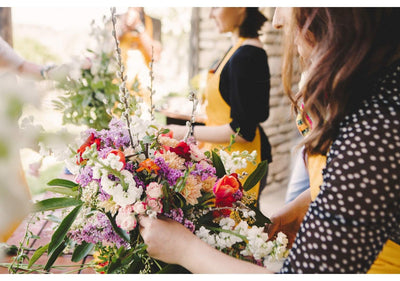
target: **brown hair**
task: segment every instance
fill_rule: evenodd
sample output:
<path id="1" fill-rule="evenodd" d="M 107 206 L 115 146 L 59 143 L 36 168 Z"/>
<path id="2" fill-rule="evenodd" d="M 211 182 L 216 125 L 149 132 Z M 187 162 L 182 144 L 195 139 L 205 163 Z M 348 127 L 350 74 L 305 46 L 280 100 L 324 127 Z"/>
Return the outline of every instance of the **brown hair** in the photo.
<path id="1" fill-rule="evenodd" d="M 239 28 L 239 36 L 247 38 L 256 38 L 260 35 L 258 33 L 261 28 L 267 20 L 267 18 L 260 12 L 258 7 L 247 7 L 246 10 L 246 16 L 241 25 Z"/>
<path id="2" fill-rule="evenodd" d="M 282 76 L 285 91 L 289 96 L 297 113 L 300 100 L 304 101 L 303 120 L 307 120 L 305 114 L 309 114 L 312 119 L 312 129 L 309 135 L 304 139 L 305 151 L 309 153 L 326 154 L 333 139 L 337 136 L 340 123 L 346 115 L 352 112 L 360 102 L 371 95 L 370 84 L 368 83 L 379 70 L 393 62 L 394 58 L 399 55 L 400 35 L 398 29 L 400 25 L 400 9 L 396 8 L 293 8 L 291 21 L 286 32 L 285 52 Z M 313 61 L 307 69 L 308 73 L 304 85 L 295 96 L 291 90 L 293 61 L 294 55 L 294 40 L 296 32 L 300 32 L 300 34 L 313 48 L 311 56 Z M 314 36 L 309 36 L 310 32 Z"/>

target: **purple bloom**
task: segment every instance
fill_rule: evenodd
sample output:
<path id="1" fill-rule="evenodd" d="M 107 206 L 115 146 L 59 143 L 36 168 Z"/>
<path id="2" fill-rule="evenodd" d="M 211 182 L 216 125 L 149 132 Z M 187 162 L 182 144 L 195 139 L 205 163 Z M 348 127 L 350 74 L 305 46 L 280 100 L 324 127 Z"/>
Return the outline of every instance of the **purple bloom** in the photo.
<path id="1" fill-rule="evenodd" d="M 238 201 L 242 199 L 243 195 L 243 193 L 239 190 L 237 190 L 233 195 L 233 199 L 236 201 Z"/>
<path id="2" fill-rule="evenodd" d="M 192 233 L 195 231 L 195 226 L 193 222 L 187 219 L 185 219 L 184 226 L 189 229 Z"/>
<path id="3" fill-rule="evenodd" d="M 198 163 L 196 164 L 195 165 L 195 169 L 192 171 L 191 172 L 192 175 L 196 175 L 201 176 L 201 180 L 203 181 L 210 177 L 216 177 L 216 168 L 210 165 L 206 165 L 206 167 L 204 167 L 204 165 Z"/>
<path id="4" fill-rule="evenodd" d="M 101 243 L 105 244 L 110 243 L 114 244 L 118 247 L 124 246 L 127 247 L 128 243 L 123 240 L 119 235 L 115 233 L 109 220 L 103 213 L 98 212 L 94 218 L 88 220 L 82 229 L 73 230 L 68 233 L 68 236 L 79 244 L 80 244 L 84 241 L 88 243 L 92 243 L 94 244 Z"/>
<path id="5" fill-rule="evenodd" d="M 179 209 L 172 209 L 169 213 L 165 213 L 164 215 L 180 223 L 184 222 L 183 221 L 183 212 L 181 208 L 177 208 Z"/>
<path id="6" fill-rule="evenodd" d="M 93 172 L 92 167 L 88 166 L 84 166 L 80 171 L 80 172 L 76 178 L 77 183 L 81 185 L 83 187 L 87 186 L 93 179 Z"/>
<path id="7" fill-rule="evenodd" d="M 100 137 L 102 141 L 106 147 L 120 148 L 124 148 L 128 146 L 130 142 L 129 133 L 123 121 L 114 118 L 110 121 L 109 125 L 109 129 L 107 130 L 104 129 L 99 132 Z"/>
<path id="8" fill-rule="evenodd" d="M 183 172 L 179 170 L 170 168 L 163 158 L 159 157 L 155 159 L 154 162 L 160 167 L 159 174 L 169 182 L 167 183 L 171 186 L 174 186 L 179 178 L 183 177 Z"/>

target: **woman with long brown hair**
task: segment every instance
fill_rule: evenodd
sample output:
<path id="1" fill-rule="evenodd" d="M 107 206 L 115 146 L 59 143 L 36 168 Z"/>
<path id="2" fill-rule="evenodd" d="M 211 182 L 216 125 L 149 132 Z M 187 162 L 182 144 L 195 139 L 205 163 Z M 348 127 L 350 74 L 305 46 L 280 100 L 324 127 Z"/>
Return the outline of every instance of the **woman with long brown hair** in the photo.
<path id="1" fill-rule="evenodd" d="M 272 236 L 278 228 L 294 238 L 293 246 L 280 273 L 367 273 L 383 248 L 389 246 L 389 262 L 396 263 L 395 255 L 399 253 L 400 230 L 400 34 L 397 29 L 400 24 L 400 9 L 394 8 L 293 8 L 288 19 L 284 23 L 289 43 L 285 55 L 284 82 L 290 86 L 291 64 L 296 45 L 300 54 L 307 48 L 311 48 L 311 56 L 305 67 L 308 73 L 305 83 L 297 95 L 293 96 L 290 88 L 286 88 L 295 108 L 301 100 L 305 107 L 301 111 L 306 123 L 312 127 L 303 142 L 308 159 L 308 170 L 320 172 L 320 179 L 314 180 L 310 174 L 312 192 L 306 191 L 274 217 L 274 225 L 269 229 Z M 246 273 L 267 272 L 264 268 L 229 257 L 203 243 L 178 223 L 141 217 L 141 234 L 148 245 L 148 252 L 155 257 L 170 263 L 178 263 L 194 273 L 228 273 L 239 272 Z"/>

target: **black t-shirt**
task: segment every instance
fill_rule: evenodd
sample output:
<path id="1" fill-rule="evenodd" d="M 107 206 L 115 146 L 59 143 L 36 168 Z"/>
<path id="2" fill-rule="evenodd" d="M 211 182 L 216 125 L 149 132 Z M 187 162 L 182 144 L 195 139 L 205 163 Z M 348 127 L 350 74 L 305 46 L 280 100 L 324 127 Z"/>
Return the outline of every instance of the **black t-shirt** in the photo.
<path id="1" fill-rule="evenodd" d="M 261 140 L 261 156 L 262 160 L 272 161 L 271 154 L 271 147 L 265 134 L 259 123 L 264 122 L 269 117 L 269 102 L 270 80 L 270 75 L 267 55 L 264 49 L 249 45 L 244 45 L 239 47 L 226 64 L 221 72 L 219 88 L 221 94 L 223 98 L 231 108 L 230 116 L 232 120 L 230 124 L 233 131 L 240 129 L 239 134 L 248 141 L 253 141 L 258 126 L 260 128 Z"/>

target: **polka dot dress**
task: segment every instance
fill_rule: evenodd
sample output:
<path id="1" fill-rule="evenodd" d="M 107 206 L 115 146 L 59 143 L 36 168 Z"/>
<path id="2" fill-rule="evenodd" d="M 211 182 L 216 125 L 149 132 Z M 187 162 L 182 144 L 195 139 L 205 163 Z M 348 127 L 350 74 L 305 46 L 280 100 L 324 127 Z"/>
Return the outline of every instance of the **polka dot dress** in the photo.
<path id="1" fill-rule="evenodd" d="M 338 137 L 334 140 L 327 158 L 327 164 L 323 172 L 323 182 L 321 190 L 316 199 L 310 206 L 288 257 L 284 263 L 281 273 L 363 273 L 367 272 L 388 239 L 400 244 L 400 61 L 394 64 L 383 74 L 374 87 L 374 95 L 366 101 L 352 114 L 347 116 L 341 124 Z"/>

